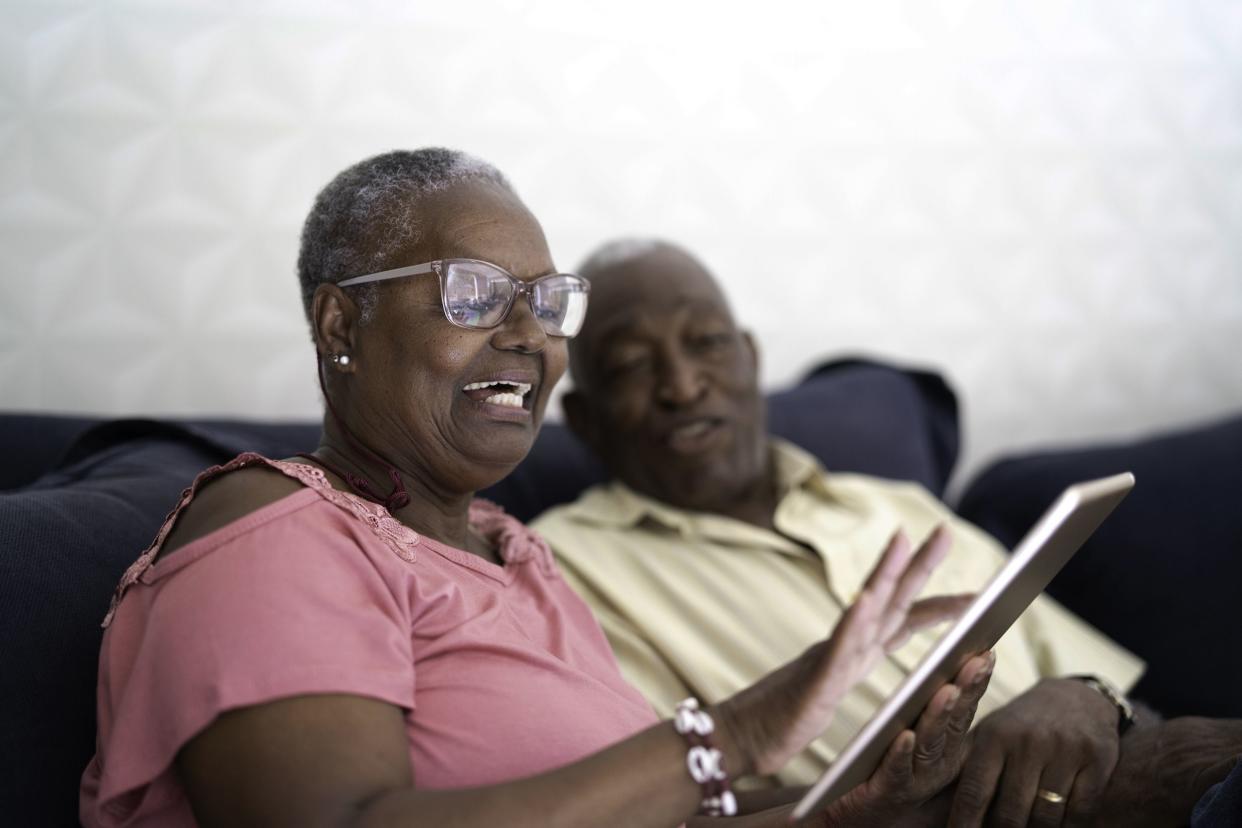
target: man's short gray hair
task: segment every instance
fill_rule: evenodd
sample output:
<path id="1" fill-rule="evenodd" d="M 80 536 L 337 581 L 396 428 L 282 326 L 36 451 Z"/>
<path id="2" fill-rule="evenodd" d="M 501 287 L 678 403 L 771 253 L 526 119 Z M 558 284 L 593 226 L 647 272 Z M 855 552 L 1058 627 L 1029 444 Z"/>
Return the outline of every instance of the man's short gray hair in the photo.
<path id="1" fill-rule="evenodd" d="M 577 272 L 588 280 L 592 275 L 600 271 L 641 258 L 659 249 L 674 248 L 673 244 L 657 238 L 643 237 L 625 237 L 606 242 L 593 251 L 579 266 Z"/>
<path id="2" fill-rule="evenodd" d="M 303 226 L 297 267 L 304 310 L 310 321 L 313 294 L 319 285 L 416 262 L 398 263 L 391 261 L 399 250 L 419 241 L 425 224 L 418 202 L 422 197 L 467 180 L 490 181 L 513 193 L 513 188 L 496 167 L 463 152 L 442 148 L 425 148 L 412 151 L 394 151 L 366 159 L 342 171 L 320 191 Z M 372 284 L 356 288 L 363 323 L 371 319 L 376 303 L 377 287 Z"/>

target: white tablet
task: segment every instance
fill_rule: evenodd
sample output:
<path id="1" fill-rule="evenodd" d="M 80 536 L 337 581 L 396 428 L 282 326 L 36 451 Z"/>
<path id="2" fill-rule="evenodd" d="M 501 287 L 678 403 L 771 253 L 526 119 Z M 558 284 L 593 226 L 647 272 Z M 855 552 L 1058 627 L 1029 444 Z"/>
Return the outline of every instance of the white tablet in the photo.
<path id="1" fill-rule="evenodd" d="M 1124 473 L 1069 486 L 1014 549 L 1008 561 L 985 586 L 965 612 L 937 642 L 877 712 L 851 740 L 830 767 L 796 806 L 792 819 L 801 819 L 869 778 L 898 734 L 915 722 L 938 688 L 951 680 L 969 657 L 993 646 L 1134 486 L 1134 475 Z"/>

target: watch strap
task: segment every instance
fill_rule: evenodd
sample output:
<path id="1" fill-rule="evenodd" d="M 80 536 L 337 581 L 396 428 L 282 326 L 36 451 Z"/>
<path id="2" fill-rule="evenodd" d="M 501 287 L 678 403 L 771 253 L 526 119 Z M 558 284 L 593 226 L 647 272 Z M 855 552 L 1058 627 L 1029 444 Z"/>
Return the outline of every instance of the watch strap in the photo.
<path id="1" fill-rule="evenodd" d="M 1111 682 L 1099 676 L 1087 674 L 1066 676 L 1070 679 L 1082 682 L 1106 698 L 1117 710 L 1119 715 L 1118 724 L 1118 734 L 1123 735 L 1135 724 L 1136 720 L 1133 705 Z"/>

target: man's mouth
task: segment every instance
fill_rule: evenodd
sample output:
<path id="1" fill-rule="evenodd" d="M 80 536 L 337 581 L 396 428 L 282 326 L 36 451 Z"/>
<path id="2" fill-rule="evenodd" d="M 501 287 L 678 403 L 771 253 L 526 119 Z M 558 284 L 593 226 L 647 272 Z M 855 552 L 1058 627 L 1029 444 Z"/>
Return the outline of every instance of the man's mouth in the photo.
<path id="1" fill-rule="evenodd" d="M 668 447 L 677 453 L 684 454 L 696 453 L 714 447 L 716 434 L 722 429 L 723 421 L 716 418 L 704 417 L 685 422 L 668 431 L 665 438 Z"/>
<path id="2" fill-rule="evenodd" d="M 466 384 L 463 389 L 467 396 L 476 401 L 495 405 L 520 409 L 524 407 L 525 400 L 533 386 L 529 383 L 500 380 L 487 380 Z"/>

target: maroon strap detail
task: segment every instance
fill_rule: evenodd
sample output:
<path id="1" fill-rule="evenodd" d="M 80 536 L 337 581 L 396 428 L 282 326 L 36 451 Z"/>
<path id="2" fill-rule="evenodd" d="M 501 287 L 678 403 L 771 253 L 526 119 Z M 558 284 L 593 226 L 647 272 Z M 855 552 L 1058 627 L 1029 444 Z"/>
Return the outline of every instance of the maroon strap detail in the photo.
<path id="1" fill-rule="evenodd" d="M 393 487 L 388 495 L 380 495 L 361 477 L 334 467 L 323 459 L 310 453 L 300 453 L 296 455 L 314 461 L 338 476 L 358 494 L 368 499 L 381 504 L 390 512 L 394 512 L 411 503 L 399 471 L 383 457 L 357 440 L 337 412 L 326 389 L 323 370 L 323 361 L 317 356 L 317 371 L 320 387 L 330 414 L 343 435 L 352 447 L 368 455 L 386 468 Z"/>

